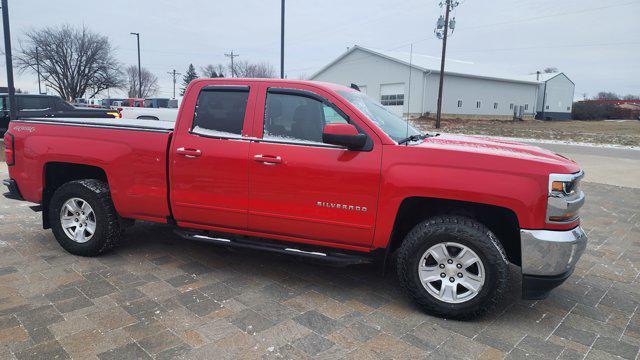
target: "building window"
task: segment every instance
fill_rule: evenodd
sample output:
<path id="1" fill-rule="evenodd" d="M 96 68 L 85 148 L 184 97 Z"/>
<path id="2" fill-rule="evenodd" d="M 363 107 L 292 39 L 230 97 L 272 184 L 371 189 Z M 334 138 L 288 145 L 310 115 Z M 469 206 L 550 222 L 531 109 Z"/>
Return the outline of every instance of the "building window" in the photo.
<path id="1" fill-rule="evenodd" d="M 480 109 L 481 107 L 482 102 L 479 100 L 476 102 L 476 108 Z"/>
<path id="2" fill-rule="evenodd" d="M 494 109 L 498 109 L 498 103 L 496 102 L 494 102 L 493 107 Z"/>
<path id="3" fill-rule="evenodd" d="M 528 104 L 525 104 L 524 106 L 524 110 L 528 110 Z"/>
<path id="4" fill-rule="evenodd" d="M 404 104 L 404 94 L 395 94 L 393 95 L 381 95 L 381 104 L 387 106 L 405 105 Z"/>
<path id="5" fill-rule="evenodd" d="M 570 106 L 568 106 L 567 109 L 568 112 L 570 110 Z"/>
<path id="6" fill-rule="evenodd" d="M 545 109 L 548 110 L 549 109 L 549 105 L 546 105 Z"/>
<path id="7" fill-rule="evenodd" d="M 510 103 L 510 110 L 513 110 L 514 108 L 514 104 L 512 103 Z"/>
<path id="8" fill-rule="evenodd" d="M 457 106 L 458 108 L 462 108 L 462 104 L 463 104 L 462 100 L 458 100 L 457 102 Z"/>

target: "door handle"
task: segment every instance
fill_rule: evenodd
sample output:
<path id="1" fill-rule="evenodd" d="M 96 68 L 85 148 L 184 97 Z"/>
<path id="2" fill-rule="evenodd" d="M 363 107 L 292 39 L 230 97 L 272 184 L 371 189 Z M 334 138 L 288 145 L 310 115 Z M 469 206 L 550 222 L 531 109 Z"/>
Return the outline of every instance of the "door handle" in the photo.
<path id="1" fill-rule="evenodd" d="M 176 150 L 176 153 L 185 157 L 189 158 L 193 158 L 200 157 L 202 154 L 201 150 L 188 148 L 181 147 Z"/>
<path id="2" fill-rule="evenodd" d="M 254 161 L 260 162 L 266 165 L 275 165 L 280 164 L 282 163 L 282 159 L 280 156 L 276 156 L 266 155 L 259 154 L 254 156 Z"/>

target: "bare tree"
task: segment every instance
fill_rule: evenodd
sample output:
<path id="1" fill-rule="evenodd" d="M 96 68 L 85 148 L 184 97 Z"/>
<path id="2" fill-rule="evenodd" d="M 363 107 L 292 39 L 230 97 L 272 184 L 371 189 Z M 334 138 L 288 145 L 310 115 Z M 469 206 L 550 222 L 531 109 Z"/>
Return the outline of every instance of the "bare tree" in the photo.
<path id="1" fill-rule="evenodd" d="M 235 73 L 236 77 L 255 78 L 276 78 L 276 71 L 274 67 L 270 64 L 265 62 L 257 63 L 252 63 L 246 60 L 234 61 L 234 69 L 233 73 Z"/>
<path id="2" fill-rule="evenodd" d="M 159 92 L 158 77 L 143 67 L 141 70 L 142 97 L 145 98 L 153 96 Z M 127 76 L 127 80 L 125 89 L 129 97 L 134 98 L 138 97 L 138 93 L 139 87 L 138 83 L 139 79 L 138 74 L 138 68 L 135 64 L 127 67 L 125 71 Z"/>
<path id="3" fill-rule="evenodd" d="M 630 94 L 623 96 L 623 100 L 640 100 L 640 96 L 631 94 Z"/>
<path id="4" fill-rule="evenodd" d="M 226 68 L 224 65 L 220 64 L 214 65 L 210 64 L 206 66 L 201 68 L 200 71 L 203 77 L 208 78 L 214 78 L 225 77 Z"/>
<path id="5" fill-rule="evenodd" d="M 547 67 L 543 69 L 542 72 L 545 73 L 549 74 L 550 73 L 558 73 L 559 71 L 557 67 Z"/>
<path id="6" fill-rule="evenodd" d="M 85 96 L 92 97 L 105 90 L 112 88 L 120 88 L 125 84 L 124 77 L 107 37 L 93 32 L 84 27 L 80 28 L 75 28 L 69 25 L 64 25 L 57 27 L 47 27 L 26 32 L 20 46 L 20 50 L 16 58 L 17 67 L 22 71 L 30 71 L 35 72 L 38 64 L 45 84 L 56 91 L 64 99 L 71 100 Z"/>
<path id="7" fill-rule="evenodd" d="M 612 92 L 602 91 L 596 95 L 595 99 L 600 100 L 619 100 L 620 98 L 618 94 Z"/>

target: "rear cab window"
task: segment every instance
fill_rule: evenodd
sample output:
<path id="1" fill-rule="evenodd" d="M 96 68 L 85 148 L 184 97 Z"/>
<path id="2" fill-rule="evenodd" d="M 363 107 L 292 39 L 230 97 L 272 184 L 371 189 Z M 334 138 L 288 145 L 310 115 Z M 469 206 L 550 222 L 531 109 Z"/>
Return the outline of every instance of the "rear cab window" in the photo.
<path id="1" fill-rule="evenodd" d="M 244 125 L 246 111 L 249 95 L 249 87 L 239 86 L 214 86 L 203 88 L 198 96 L 191 132 L 195 134 L 206 136 L 222 138 L 241 138 Z"/>

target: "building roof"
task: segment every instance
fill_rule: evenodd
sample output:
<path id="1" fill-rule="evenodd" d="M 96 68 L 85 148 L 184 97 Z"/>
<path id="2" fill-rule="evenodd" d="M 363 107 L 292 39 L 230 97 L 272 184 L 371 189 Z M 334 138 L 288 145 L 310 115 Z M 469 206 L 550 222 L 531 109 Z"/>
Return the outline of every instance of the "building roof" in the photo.
<path id="1" fill-rule="evenodd" d="M 536 74 L 530 75 L 517 75 L 505 73 L 490 67 L 477 64 L 471 62 L 447 58 L 445 69 L 446 74 L 499 80 L 524 83 L 538 84 L 558 75 L 561 73 L 547 74 L 541 74 L 540 80 L 536 80 Z M 440 58 L 422 54 L 402 52 L 379 50 L 363 47 L 356 45 L 347 51 L 312 75 L 311 80 L 329 68 L 354 51 L 359 50 L 394 61 L 401 63 L 408 66 L 410 62 L 412 67 L 427 72 L 439 73 L 440 65 Z M 547 79 L 546 75 L 553 75 Z"/>

